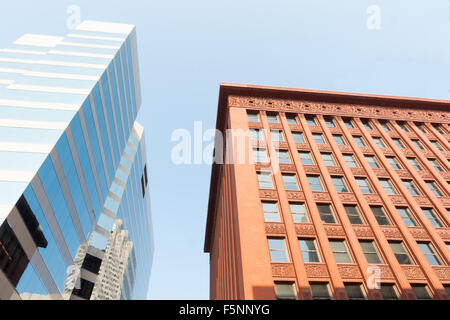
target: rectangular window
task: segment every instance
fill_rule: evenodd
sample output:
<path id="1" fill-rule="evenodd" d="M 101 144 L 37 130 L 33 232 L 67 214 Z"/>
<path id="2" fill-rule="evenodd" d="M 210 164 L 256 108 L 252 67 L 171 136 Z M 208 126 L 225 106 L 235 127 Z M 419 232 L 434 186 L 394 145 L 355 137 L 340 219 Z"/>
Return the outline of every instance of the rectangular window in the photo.
<path id="1" fill-rule="evenodd" d="M 314 141 L 318 144 L 325 144 L 325 141 L 322 134 L 318 133 L 314 133 L 313 135 Z"/>
<path id="2" fill-rule="evenodd" d="M 289 259 L 287 254 L 285 242 L 284 238 L 268 238 L 268 242 L 271 260 L 271 262 L 289 262 Z"/>
<path id="3" fill-rule="evenodd" d="M 397 208 L 396 207 L 397 211 L 406 225 L 406 226 L 411 227 L 417 226 L 417 222 L 416 222 L 408 208 L 404 207 L 399 207 L 401 208 Z"/>
<path id="4" fill-rule="evenodd" d="M 288 114 L 290 115 L 286 115 L 287 123 L 291 125 L 296 125 L 298 124 L 296 115 L 292 114 Z"/>
<path id="5" fill-rule="evenodd" d="M 427 131 L 422 123 L 415 123 L 416 126 L 419 130 L 420 131 L 423 133 L 427 133 Z"/>
<path id="6" fill-rule="evenodd" d="M 427 242 L 422 242 L 418 244 L 422 252 L 425 256 L 427 260 L 430 265 L 435 266 L 442 265 L 441 259 L 440 258 L 435 251 L 433 246 L 431 243 Z"/>
<path id="7" fill-rule="evenodd" d="M 297 143 L 305 143 L 305 141 L 302 133 L 300 132 L 292 132 L 293 138 L 294 136 L 294 141 Z"/>
<path id="8" fill-rule="evenodd" d="M 389 179 L 379 179 L 379 180 L 385 191 L 388 195 L 393 195 L 397 194 L 397 193 L 394 187 Z"/>
<path id="9" fill-rule="evenodd" d="M 384 300 L 395 300 L 399 299 L 399 295 L 395 285 L 393 284 L 386 284 L 384 283 L 380 285 L 380 290 Z"/>
<path id="10" fill-rule="evenodd" d="M 250 136 L 252 140 L 254 140 L 258 141 L 263 140 L 262 131 L 259 129 L 252 129 L 254 128 L 250 129 Z"/>
<path id="11" fill-rule="evenodd" d="M 332 177 L 332 180 L 337 192 L 349 192 L 347 188 L 343 177 L 339 177 L 335 176 L 337 177 Z"/>
<path id="12" fill-rule="evenodd" d="M 342 135 L 333 135 L 333 137 L 337 145 L 345 145 L 345 141 Z"/>
<path id="13" fill-rule="evenodd" d="M 388 123 L 385 121 L 380 121 L 380 124 L 385 131 L 391 131 L 391 130 Z"/>
<path id="14" fill-rule="evenodd" d="M 278 203 L 277 202 L 273 202 L 263 201 L 262 204 L 265 222 L 278 222 L 282 221 L 280 219 L 278 207 Z"/>
<path id="15" fill-rule="evenodd" d="M 379 206 L 370 206 L 371 210 L 375 217 L 379 225 L 391 225 L 390 221 L 389 220 L 384 211 L 383 207 Z"/>
<path id="16" fill-rule="evenodd" d="M 416 196 L 420 195 L 420 194 L 413 181 L 411 180 L 402 180 L 405 186 L 409 191 L 412 194 L 410 195 Z"/>
<path id="17" fill-rule="evenodd" d="M 324 190 L 321 181 L 320 177 L 315 175 L 308 175 L 307 178 L 310 187 L 312 191 L 317 192 L 323 192 Z"/>
<path id="18" fill-rule="evenodd" d="M 424 148 L 420 141 L 416 139 L 412 140 L 413 143 L 416 147 L 417 148 L 420 150 L 424 150 Z"/>
<path id="19" fill-rule="evenodd" d="M 349 300 L 365 300 L 366 298 L 362 288 L 362 284 L 360 283 L 344 283 L 345 289 L 347 293 Z"/>
<path id="20" fill-rule="evenodd" d="M 441 134 L 444 134 L 444 131 L 442 129 L 440 125 L 436 124 L 432 124 L 432 125 L 437 132 Z"/>
<path id="21" fill-rule="evenodd" d="M 272 130 L 271 133 L 271 137 L 272 141 L 279 142 L 285 141 L 284 140 L 283 132 L 278 130 Z"/>
<path id="22" fill-rule="evenodd" d="M 428 159 L 428 160 L 433 167 L 434 167 L 436 171 L 441 172 L 443 172 L 444 171 L 442 167 L 437 159 Z"/>
<path id="23" fill-rule="evenodd" d="M 347 166 L 356 168 L 357 166 L 358 168 L 358 164 L 353 155 L 349 154 L 344 154 L 343 156 L 345 161 L 346 161 Z"/>
<path id="24" fill-rule="evenodd" d="M 422 169 L 420 165 L 416 159 L 417 158 L 407 158 L 412 167 L 417 171 L 421 171 Z"/>
<path id="25" fill-rule="evenodd" d="M 379 148 L 385 148 L 385 145 L 382 139 L 383 138 L 378 137 L 374 137 L 373 139 L 376 144 Z"/>
<path id="26" fill-rule="evenodd" d="M 406 123 L 402 122 L 398 122 L 398 124 L 400 128 L 403 132 L 409 132 L 408 125 L 407 127 Z"/>
<path id="27" fill-rule="evenodd" d="M 380 167 L 377 161 L 375 156 L 371 155 L 365 155 L 365 158 L 369 164 L 371 168 L 380 168 Z"/>
<path id="28" fill-rule="evenodd" d="M 402 242 L 397 242 L 389 241 L 389 244 L 395 255 L 400 265 L 412 265 L 412 262 L 410 257 Z"/>
<path id="29" fill-rule="evenodd" d="M 427 185 L 435 196 L 438 197 L 443 197 L 443 194 L 438 187 L 435 182 L 431 181 L 425 181 Z"/>
<path id="30" fill-rule="evenodd" d="M 355 205 L 344 205 L 344 208 L 351 223 L 351 224 L 356 225 L 360 225 L 364 224 L 357 206 Z"/>
<path id="31" fill-rule="evenodd" d="M 299 243 L 302 254 L 303 260 L 306 263 L 318 263 L 321 261 L 320 258 L 319 253 L 317 249 L 316 244 L 314 239 L 299 239 Z"/>
<path id="32" fill-rule="evenodd" d="M 266 149 L 253 149 L 254 154 L 254 158 L 255 162 L 263 163 L 267 163 L 268 161 Z"/>
<path id="33" fill-rule="evenodd" d="M 276 114 L 267 114 L 267 119 L 269 123 L 276 123 L 280 122 L 278 120 L 278 115 Z"/>
<path id="34" fill-rule="evenodd" d="M 333 156 L 331 153 L 321 153 L 322 159 L 324 162 L 326 166 L 336 166 Z"/>
<path id="35" fill-rule="evenodd" d="M 276 299 L 279 300 L 297 300 L 297 293 L 296 289 L 295 284 L 294 282 L 275 282 L 275 289 Z"/>
<path id="36" fill-rule="evenodd" d="M 429 142 L 431 142 L 431 143 L 437 150 L 442 151 L 443 151 L 443 150 L 442 146 L 436 141 L 434 140 Z"/>
<path id="37" fill-rule="evenodd" d="M 248 121 L 251 122 L 258 122 L 260 121 L 259 114 L 260 113 L 256 112 L 248 111 L 247 113 Z"/>
<path id="38" fill-rule="evenodd" d="M 371 127 L 370 121 L 365 119 L 366 120 L 361 120 L 363 125 L 366 130 L 373 130 L 372 125 Z"/>
<path id="39" fill-rule="evenodd" d="M 336 261 L 338 263 L 351 263 L 353 262 L 348 252 L 347 246 L 345 242 L 345 240 L 330 240 L 330 245 Z"/>
<path id="40" fill-rule="evenodd" d="M 365 147 L 364 139 L 360 136 L 355 136 L 353 137 L 357 145 L 361 147 Z"/>
<path id="41" fill-rule="evenodd" d="M 355 178 L 357 183 L 360 188 L 362 193 L 365 194 L 372 194 L 372 190 L 366 178 Z"/>
<path id="42" fill-rule="evenodd" d="M 379 254 L 374 241 L 372 240 L 360 240 L 360 245 L 368 263 L 371 264 L 382 264 L 383 262 Z"/>
<path id="43" fill-rule="evenodd" d="M 427 300 L 432 299 L 432 297 L 428 288 L 427 285 L 423 284 L 411 284 L 412 289 L 418 300 Z"/>
<path id="44" fill-rule="evenodd" d="M 294 174 L 282 174 L 283 181 L 285 189 L 288 190 L 299 190 L 297 182 L 296 175 Z"/>
<path id="45" fill-rule="evenodd" d="M 278 161 L 281 164 L 290 164 L 291 162 L 289 154 L 290 153 L 286 150 L 277 150 L 276 153 L 277 153 Z"/>
<path id="46" fill-rule="evenodd" d="M 397 161 L 395 157 L 386 157 L 388 161 L 395 170 L 399 170 L 402 169 L 402 168 L 398 162 Z"/>
<path id="47" fill-rule="evenodd" d="M 259 186 L 260 189 L 273 189 L 272 178 L 272 174 L 269 172 L 258 172 L 257 174 Z"/>
<path id="48" fill-rule="evenodd" d="M 317 126 L 317 125 L 316 121 L 315 116 L 309 115 L 305 115 L 305 117 L 306 121 L 309 126 Z"/>
<path id="49" fill-rule="evenodd" d="M 443 226 L 442 222 L 438 219 L 433 209 L 429 208 L 422 208 L 423 213 L 426 215 L 432 225 L 436 228 L 442 228 Z"/>
<path id="50" fill-rule="evenodd" d="M 294 223 L 308 223 L 309 221 L 305 205 L 304 203 L 289 203 L 290 209 Z"/>
<path id="51" fill-rule="evenodd" d="M 336 222 L 331 205 L 329 204 L 316 204 L 317 207 L 320 215 L 321 217 L 322 222 L 331 224 L 335 224 Z"/>
<path id="52" fill-rule="evenodd" d="M 398 138 L 394 138 L 392 139 L 394 143 L 398 148 L 402 149 L 406 148 L 405 147 L 402 141 L 400 141 L 402 140 Z"/>
<path id="53" fill-rule="evenodd" d="M 335 125 L 334 121 L 332 117 L 325 117 L 324 119 L 327 126 L 331 128 L 335 127 Z"/>
<path id="54" fill-rule="evenodd" d="M 320 300 L 327 300 L 331 299 L 331 295 L 328 283 L 316 282 L 311 282 L 310 285 L 312 296 L 313 299 Z"/>
<path id="55" fill-rule="evenodd" d="M 303 151 L 299 151 L 299 156 L 303 165 L 312 165 L 314 164 L 311 156 L 310 152 Z"/>
<path id="56" fill-rule="evenodd" d="M 344 119 L 343 120 L 343 121 L 346 127 L 350 129 L 353 129 L 354 127 L 353 123 L 351 119 L 346 118 Z"/>

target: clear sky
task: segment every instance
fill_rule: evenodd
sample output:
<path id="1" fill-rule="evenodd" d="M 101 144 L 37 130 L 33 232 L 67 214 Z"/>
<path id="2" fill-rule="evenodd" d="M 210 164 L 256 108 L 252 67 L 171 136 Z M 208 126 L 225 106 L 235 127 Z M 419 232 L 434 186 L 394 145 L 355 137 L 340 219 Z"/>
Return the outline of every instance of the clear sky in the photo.
<path id="1" fill-rule="evenodd" d="M 149 294 L 149 299 L 208 299 L 209 277 L 209 262 L 203 247 L 211 168 L 209 164 L 176 166 L 171 161 L 171 150 L 175 144 L 171 139 L 172 132 L 181 127 L 193 132 L 194 120 L 202 121 L 204 129 L 215 127 L 219 82 L 232 82 L 317 89 L 445 99 L 450 99 L 450 0 L 356 0 L 352 1 L 320 0 L 239 0 L 218 1 L 214 0 L 94 0 L 18 0 L 10 1 L 2 0 L 0 4 L 0 47 L 5 47 L 25 33 L 64 35 L 70 31 L 67 26 L 69 5 L 77 5 L 81 10 L 81 19 L 128 23 L 137 25 L 139 55 L 142 81 L 143 103 L 138 119 L 146 128 L 152 209 L 156 249 Z"/>

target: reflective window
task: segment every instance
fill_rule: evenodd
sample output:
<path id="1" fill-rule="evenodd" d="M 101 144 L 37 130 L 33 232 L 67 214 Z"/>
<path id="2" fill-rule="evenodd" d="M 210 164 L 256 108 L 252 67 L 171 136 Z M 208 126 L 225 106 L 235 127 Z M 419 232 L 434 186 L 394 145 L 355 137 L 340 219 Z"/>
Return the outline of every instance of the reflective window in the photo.
<path id="1" fill-rule="evenodd" d="M 306 121 L 309 126 L 317 126 L 317 122 L 316 121 L 315 116 L 309 115 L 305 115 L 305 117 Z"/>
<path id="2" fill-rule="evenodd" d="M 351 224 L 356 225 L 360 225 L 364 224 L 357 206 L 355 205 L 344 205 L 344 208 L 351 223 Z"/>
<path id="3" fill-rule="evenodd" d="M 418 300 L 427 300 L 432 299 L 431 293 L 430 292 L 426 284 L 411 284 L 412 289 Z"/>
<path id="4" fill-rule="evenodd" d="M 427 186 L 429 187 L 433 194 L 437 197 L 443 197 L 443 193 L 440 190 L 435 182 L 431 181 L 426 181 Z"/>
<path id="5" fill-rule="evenodd" d="M 313 239 L 299 239 L 299 243 L 302 254 L 303 260 L 306 263 L 316 263 L 320 262 L 320 256 L 316 246 L 315 240 Z"/>
<path id="6" fill-rule="evenodd" d="M 390 241 L 389 244 L 395 255 L 400 265 L 409 265 L 413 264 L 409 255 L 407 251 L 402 242 L 396 242 Z"/>
<path id="7" fill-rule="evenodd" d="M 363 194 L 371 194 L 372 192 L 372 190 L 366 178 L 357 178 L 355 179 Z"/>
<path id="8" fill-rule="evenodd" d="M 407 158 L 412 167 L 417 171 L 421 171 L 422 169 L 420 165 L 416 159 L 417 158 Z"/>
<path id="9" fill-rule="evenodd" d="M 257 174 L 259 186 L 260 189 L 273 189 L 272 178 L 272 174 L 269 172 L 258 172 Z"/>
<path id="10" fill-rule="evenodd" d="M 442 228 L 443 226 L 442 222 L 438 219 L 433 209 L 429 208 L 422 208 L 423 213 L 426 215 L 432 225 L 436 228 Z"/>
<path id="11" fill-rule="evenodd" d="M 406 226 L 411 227 L 417 226 L 417 222 L 416 222 L 408 208 L 402 207 L 400 208 L 396 208 L 403 221 L 406 225 Z"/>
<path id="12" fill-rule="evenodd" d="M 442 265 L 441 259 L 440 258 L 435 251 L 433 245 L 429 242 L 422 242 L 418 244 L 422 252 L 425 256 L 429 264 L 433 266 Z"/>
<path id="13" fill-rule="evenodd" d="M 334 121 L 332 117 L 324 117 L 325 122 L 327 126 L 331 128 L 335 127 L 335 125 Z"/>
<path id="14" fill-rule="evenodd" d="M 379 148 L 385 148 L 385 145 L 382 139 L 383 138 L 377 137 L 373 137 L 373 139 L 376 144 Z"/>
<path id="15" fill-rule="evenodd" d="M 315 175 L 308 175 L 307 178 L 310 187 L 312 191 L 319 192 L 325 191 L 324 190 L 321 181 L 320 177 Z"/>
<path id="16" fill-rule="evenodd" d="M 268 238 L 268 242 L 271 260 L 273 262 L 289 262 L 289 260 L 286 249 L 285 240 L 282 238 Z"/>
<path id="17" fill-rule="evenodd" d="M 353 262 L 348 252 L 347 246 L 345 242 L 345 240 L 330 240 L 330 245 L 337 263 L 351 263 Z"/>
<path id="18" fill-rule="evenodd" d="M 336 223 L 335 216 L 334 218 L 333 210 L 330 204 L 316 204 L 317 207 L 320 215 L 321 217 L 322 222 L 327 223 L 333 224 Z"/>
<path id="19" fill-rule="evenodd" d="M 297 293 L 296 289 L 295 284 L 294 282 L 275 282 L 275 289 L 276 299 L 279 300 L 297 300 Z"/>
<path id="20" fill-rule="evenodd" d="M 442 167 L 437 159 L 428 159 L 428 160 L 433 167 L 434 167 L 436 171 L 441 172 L 443 172 L 444 171 Z"/>
<path id="21" fill-rule="evenodd" d="M 314 163 L 312 158 L 310 152 L 303 151 L 299 151 L 299 156 L 303 165 L 313 165 Z"/>
<path id="22" fill-rule="evenodd" d="M 394 138 L 392 139 L 394 143 L 398 148 L 402 149 L 406 148 L 405 147 L 402 141 L 400 141 L 402 140 L 398 138 Z"/>
<path id="23" fill-rule="evenodd" d="M 315 282 L 311 282 L 310 285 L 312 296 L 313 299 L 320 300 L 328 300 L 332 298 L 331 295 L 328 283 Z"/>
<path id="24" fill-rule="evenodd" d="M 425 149 L 419 140 L 415 139 L 412 140 L 413 143 L 416 147 L 417 148 L 420 150 L 424 150 Z"/>
<path id="25" fill-rule="evenodd" d="M 395 300 L 399 299 L 399 295 L 395 285 L 394 284 L 390 284 L 382 283 L 380 286 L 380 290 L 384 300 Z"/>
<path id="26" fill-rule="evenodd" d="M 343 137 L 341 136 L 343 135 L 333 135 L 333 137 L 337 145 L 345 145 L 345 141 Z"/>
<path id="27" fill-rule="evenodd" d="M 419 192 L 412 180 L 402 180 L 405 186 L 409 191 L 412 194 L 410 195 L 417 196 L 421 194 Z"/>
<path id="28" fill-rule="evenodd" d="M 299 190 L 297 182 L 296 175 L 294 174 L 282 174 L 283 182 L 284 182 L 284 186 L 286 190 Z"/>
<path id="29" fill-rule="evenodd" d="M 349 154 L 345 154 L 343 155 L 345 162 L 346 160 L 346 164 L 350 167 L 354 167 L 354 168 L 358 167 L 358 164 L 353 155 Z"/>
<path id="30" fill-rule="evenodd" d="M 325 141 L 322 134 L 318 133 L 314 133 L 313 135 L 314 141 L 318 144 L 325 144 Z"/>
<path id="31" fill-rule="evenodd" d="M 291 163 L 290 157 L 289 156 L 289 152 L 286 150 L 276 150 L 277 154 L 278 160 L 280 164 L 287 164 Z"/>
<path id="32" fill-rule="evenodd" d="M 293 138 L 294 136 L 294 141 L 297 143 L 305 143 L 303 135 L 301 132 L 292 132 Z"/>
<path id="33" fill-rule="evenodd" d="M 390 225 L 390 222 L 384 211 L 383 207 L 379 206 L 370 206 L 371 210 L 375 217 L 379 225 Z"/>
<path id="34" fill-rule="evenodd" d="M 395 170 L 399 170 L 402 169 L 402 168 L 398 162 L 397 161 L 395 157 L 386 157 L 386 158 L 391 165 Z"/>
<path id="35" fill-rule="evenodd" d="M 365 145 L 364 139 L 360 136 L 355 136 L 353 137 L 357 145 L 361 147 L 364 147 Z"/>
<path id="36" fill-rule="evenodd" d="M 365 158 L 369 164 L 371 168 L 380 168 L 380 167 L 377 161 L 375 156 L 371 155 L 366 155 Z"/>
<path id="37" fill-rule="evenodd" d="M 366 298 L 365 294 L 364 294 L 361 283 L 344 283 L 344 284 L 349 300 L 365 300 Z"/>
<path id="38" fill-rule="evenodd" d="M 291 115 L 286 115 L 286 117 L 288 124 L 292 125 L 296 125 L 298 124 L 296 115 L 293 115 L 289 114 Z"/>
<path id="39" fill-rule="evenodd" d="M 308 216 L 306 210 L 305 204 L 303 203 L 289 203 L 290 209 L 294 223 L 305 223 L 309 222 Z"/>
<path id="40" fill-rule="evenodd" d="M 379 180 L 385 191 L 388 195 L 393 195 L 397 194 L 397 193 L 394 187 L 389 179 L 379 179 Z"/>
<path id="41" fill-rule="evenodd" d="M 339 177 L 336 176 L 332 177 L 332 180 L 337 192 L 349 192 L 347 188 L 343 177 Z"/>
<path id="42" fill-rule="evenodd" d="M 273 130 L 272 129 L 271 134 L 272 141 L 280 142 L 284 141 L 284 139 L 283 132 L 278 130 Z"/>
<path id="43" fill-rule="evenodd" d="M 379 255 L 374 241 L 372 240 L 360 240 L 360 245 L 368 263 L 371 264 L 382 264 L 383 262 Z"/>
<path id="44" fill-rule="evenodd" d="M 267 114 L 267 119 L 269 123 L 278 123 L 278 115 L 274 114 Z"/>
<path id="45" fill-rule="evenodd" d="M 253 149 L 254 157 L 255 162 L 266 163 L 268 162 L 267 154 L 266 149 Z"/>
<path id="46" fill-rule="evenodd" d="M 333 156 L 331 153 L 321 153 L 322 159 L 324 162 L 326 166 L 336 166 Z"/>
<path id="47" fill-rule="evenodd" d="M 271 202 L 263 201 L 262 204 L 265 222 L 280 222 L 280 218 L 278 208 L 278 203 L 276 202 Z"/>

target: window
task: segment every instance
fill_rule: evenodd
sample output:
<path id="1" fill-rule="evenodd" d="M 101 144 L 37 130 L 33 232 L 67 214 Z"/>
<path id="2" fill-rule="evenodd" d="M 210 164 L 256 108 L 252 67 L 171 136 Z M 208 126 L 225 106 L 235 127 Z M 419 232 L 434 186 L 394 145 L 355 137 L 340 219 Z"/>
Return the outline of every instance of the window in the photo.
<path id="1" fill-rule="evenodd" d="M 317 126 L 316 119 L 315 121 L 315 116 L 309 115 L 305 115 L 305 117 L 306 121 L 309 126 Z"/>
<path id="2" fill-rule="evenodd" d="M 422 169 L 420 165 L 416 159 L 417 158 L 407 158 L 412 167 L 417 171 L 421 171 Z"/>
<path id="3" fill-rule="evenodd" d="M 324 162 L 326 166 L 336 166 L 333 156 L 331 153 L 321 153 L 322 159 Z"/>
<path id="4" fill-rule="evenodd" d="M 314 133 L 313 135 L 314 141 L 318 144 L 325 144 L 325 141 L 322 134 L 318 133 Z"/>
<path id="5" fill-rule="evenodd" d="M 434 249 L 432 244 L 428 242 L 427 242 L 418 243 L 418 244 L 422 252 L 425 256 L 429 264 L 434 266 L 441 265 L 442 265 L 442 263 L 439 257 L 436 253 Z"/>
<path id="6" fill-rule="evenodd" d="M 412 216 L 408 208 L 404 207 L 400 207 L 402 208 L 397 208 L 396 207 L 397 211 L 406 225 L 406 226 L 411 227 L 417 226 L 417 223 Z"/>
<path id="7" fill-rule="evenodd" d="M 271 262 L 289 262 L 289 261 L 286 249 L 285 242 L 284 238 L 268 238 L 268 242 L 271 260 Z"/>
<path id="8" fill-rule="evenodd" d="M 445 284 L 443 285 L 446 292 L 449 297 L 450 295 L 450 284 Z"/>
<path id="9" fill-rule="evenodd" d="M 260 121 L 259 117 L 259 113 L 257 112 L 253 112 L 249 111 L 247 114 L 248 120 L 250 122 L 258 122 Z"/>
<path id="10" fill-rule="evenodd" d="M 372 194 L 372 190 L 366 178 L 356 178 L 356 181 L 361 190 L 362 193 L 365 194 Z"/>
<path id="11" fill-rule="evenodd" d="M 278 123 L 278 116 L 275 114 L 267 114 L 267 119 L 269 123 Z"/>
<path id="12" fill-rule="evenodd" d="M 291 163 L 289 155 L 289 152 L 286 150 L 278 150 L 276 151 L 278 159 L 278 160 L 280 164 L 287 164 Z"/>
<path id="13" fill-rule="evenodd" d="M 418 300 L 425 300 L 432 299 L 430 292 L 426 284 L 411 284 L 412 289 Z"/>
<path id="14" fill-rule="evenodd" d="M 415 123 L 416 127 L 423 133 L 427 133 L 427 132 L 423 124 L 421 123 Z"/>
<path id="15" fill-rule="evenodd" d="M 379 225 L 391 225 L 389 220 L 384 211 L 383 207 L 379 206 L 370 206 L 371 210 L 375 217 Z"/>
<path id="16" fill-rule="evenodd" d="M 387 122 L 385 121 L 380 121 L 380 124 L 385 131 L 391 131 L 391 130 Z"/>
<path id="17" fill-rule="evenodd" d="M 388 195 L 393 195 L 397 194 L 397 193 L 394 187 L 389 179 L 379 179 L 379 180 L 385 191 Z"/>
<path id="18" fill-rule="evenodd" d="M 289 203 L 292 216 L 294 223 L 305 223 L 309 222 L 309 221 L 304 203 Z"/>
<path id="19" fill-rule="evenodd" d="M 266 154 L 266 149 L 253 149 L 255 162 L 266 163 L 268 162 L 267 153 Z"/>
<path id="20" fill-rule="evenodd" d="M 420 141 L 416 139 L 412 140 L 413 143 L 416 147 L 417 148 L 420 150 L 424 150 L 424 148 Z"/>
<path id="21" fill-rule="evenodd" d="M 332 180 L 337 192 L 348 192 L 348 190 L 345 184 L 344 178 L 342 177 L 332 177 Z"/>
<path id="22" fill-rule="evenodd" d="M 343 135 L 333 135 L 333 137 L 337 145 L 345 145 L 345 142 L 343 137 L 341 136 Z"/>
<path id="23" fill-rule="evenodd" d="M 422 208 L 423 213 L 426 215 L 432 225 L 436 228 L 442 228 L 443 226 L 442 222 L 439 220 L 435 214 L 433 209 L 429 208 Z"/>
<path id="24" fill-rule="evenodd" d="M 412 263 L 411 259 L 402 242 L 391 242 L 390 240 L 389 244 L 395 255 L 400 265 L 411 265 Z"/>
<path id="25" fill-rule="evenodd" d="M 383 262 L 379 255 L 374 241 L 370 240 L 360 240 L 360 245 L 368 263 L 371 264 L 382 264 Z"/>
<path id="26" fill-rule="evenodd" d="M 407 127 L 406 123 L 402 122 L 398 122 L 398 124 L 401 130 L 405 132 L 409 132 L 408 125 Z"/>
<path id="27" fill-rule="evenodd" d="M 297 182 L 296 175 L 294 174 L 282 174 L 283 182 L 284 182 L 284 186 L 286 190 L 299 190 Z"/>
<path id="28" fill-rule="evenodd" d="M 335 125 L 334 121 L 332 117 L 325 117 L 324 119 L 327 126 L 333 128 L 331 127 L 335 127 Z"/>
<path id="29" fill-rule="evenodd" d="M 352 300 L 365 300 L 366 298 L 362 288 L 362 284 L 360 283 L 344 283 L 345 288 L 349 299 Z"/>
<path id="30" fill-rule="evenodd" d="M 280 222 L 280 219 L 278 207 L 278 203 L 276 202 L 269 202 L 264 201 L 262 204 L 265 222 Z"/>
<path id="31" fill-rule="evenodd" d="M 330 240 L 330 245 L 337 263 L 351 263 L 353 262 L 348 252 L 347 246 L 345 242 L 345 240 Z"/>
<path id="32" fill-rule="evenodd" d="M 343 119 L 345 126 L 350 129 L 353 129 L 354 127 L 353 123 L 351 119 L 345 118 L 347 119 Z"/>
<path id="33" fill-rule="evenodd" d="M 376 159 L 375 156 L 371 155 L 366 155 L 365 157 L 371 168 L 380 168 L 379 164 L 378 164 Z"/>
<path id="34" fill-rule="evenodd" d="M 299 154 L 299 156 L 303 165 L 312 165 L 314 164 L 312 159 L 311 156 L 310 152 L 306 152 L 300 151 Z"/>
<path id="35" fill-rule="evenodd" d="M 395 300 L 399 299 L 399 296 L 395 285 L 393 284 L 384 284 L 384 283 L 380 285 L 380 290 L 382 295 L 385 300 Z"/>
<path id="36" fill-rule="evenodd" d="M 275 282 L 275 289 L 276 299 L 279 300 L 297 300 L 297 293 L 296 289 L 295 284 L 294 282 Z"/>
<path id="37" fill-rule="evenodd" d="M 443 151 L 443 149 L 441 145 L 435 140 L 433 140 L 429 142 L 431 142 L 431 143 L 437 150 L 442 151 Z"/>
<path id="38" fill-rule="evenodd" d="M 291 125 L 296 125 L 298 124 L 297 120 L 296 115 L 290 114 L 288 115 L 286 115 L 287 123 Z"/>
<path id="39" fill-rule="evenodd" d="M 394 138 L 392 139 L 394 143 L 398 148 L 402 149 L 406 148 L 405 147 L 402 141 L 400 141 L 402 140 L 398 138 Z"/>
<path id="40" fill-rule="evenodd" d="M 272 129 L 271 134 L 272 141 L 279 142 L 284 141 L 284 139 L 283 132 L 278 130 L 273 130 Z"/>
<path id="41" fill-rule="evenodd" d="M 355 205 L 344 205 L 344 208 L 351 223 L 351 224 L 356 225 L 360 225 L 364 224 L 357 206 Z"/>
<path id="42" fill-rule="evenodd" d="M 263 140 L 262 134 L 261 130 L 257 129 L 252 129 L 254 128 L 250 129 L 250 136 L 252 140 L 257 140 L 255 141 Z"/>
<path id="43" fill-rule="evenodd" d="M 299 239 L 299 243 L 302 254 L 303 260 L 306 263 L 316 263 L 320 262 L 320 257 L 317 249 L 316 244 L 314 239 Z"/>
<path id="44" fill-rule="evenodd" d="M 415 186 L 415 185 L 412 180 L 402 180 L 405 186 L 409 191 L 412 194 L 410 195 L 416 196 L 420 195 L 419 191 L 418 190 Z"/>
<path id="45" fill-rule="evenodd" d="M 383 138 L 378 137 L 374 137 L 373 139 L 376 144 L 379 148 L 385 148 L 385 145 L 382 139 Z"/>
<path id="46" fill-rule="evenodd" d="M 313 300 L 314 299 L 322 299 L 320 300 L 327 299 L 331 299 L 331 296 L 329 288 L 328 283 L 316 282 L 311 282 L 310 285 Z"/>
<path id="47" fill-rule="evenodd" d="M 350 167 L 358 167 L 358 164 L 353 155 L 349 154 L 345 154 L 343 155 L 345 162 L 346 160 L 346 164 Z"/>
<path id="48" fill-rule="evenodd" d="M 294 136 L 294 141 L 297 143 L 302 143 L 306 142 L 304 140 L 303 134 L 300 132 L 292 132 L 293 138 Z"/>
<path id="49" fill-rule="evenodd" d="M 395 170 L 399 170 L 402 169 L 402 168 L 398 162 L 397 161 L 395 157 L 387 157 L 387 159 L 388 161 Z"/>
<path id="50" fill-rule="evenodd" d="M 445 134 L 444 133 L 440 125 L 436 124 L 432 124 L 432 125 L 437 132 L 441 134 Z"/>
<path id="51" fill-rule="evenodd" d="M 353 137 L 357 145 L 361 147 L 364 147 L 365 145 L 363 138 L 360 136 L 355 136 Z"/>
<path id="52" fill-rule="evenodd" d="M 427 186 L 429 187 L 433 194 L 437 197 L 442 197 L 443 195 L 439 188 L 438 187 L 435 182 L 431 181 L 426 181 Z"/>
<path id="53" fill-rule="evenodd" d="M 322 192 L 324 191 L 322 186 L 321 181 L 319 176 L 316 176 L 308 175 L 307 178 L 310 187 L 312 191 L 317 192 Z"/>
<path id="54" fill-rule="evenodd" d="M 442 172 L 444 171 L 442 167 L 437 159 L 428 159 L 428 160 L 431 164 L 438 172 Z"/>
<path id="55" fill-rule="evenodd" d="M 321 220 L 325 223 L 329 223 L 332 224 L 336 223 L 336 222 L 331 205 L 329 204 L 316 204 L 320 215 L 321 216 Z"/>
<path id="56" fill-rule="evenodd" d="M 257 174 L 259 186 L 260 189 L 273 189 L 272 178 L 272 174 L 269 172 L 258 172 Z"/>
<path id="57" fill-rule="evenodd" d="M 365 129 L 368 130 L 373 130 L 372 126 L 371 125 L 369 120 L 362 120 L 362 123 Z"/>

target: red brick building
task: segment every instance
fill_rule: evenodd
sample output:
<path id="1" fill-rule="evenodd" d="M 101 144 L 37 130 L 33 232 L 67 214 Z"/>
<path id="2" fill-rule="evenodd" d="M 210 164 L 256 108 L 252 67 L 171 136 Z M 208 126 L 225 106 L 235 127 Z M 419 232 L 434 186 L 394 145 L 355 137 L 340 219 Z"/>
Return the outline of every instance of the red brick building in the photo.
<path id="1" fill-rule="evenodd" d="M 224 163 L 213 164 L 206 234 L 205 249 L 210 255 L 210 299 L 450 299 L 450 101 L 227 84 L 221 84 L 216 128 L 223 132 L 240 129 L 248 132 L 248 162 L 236 161 L 242 151 L 235 139 L 222 143 L 216 139 L 216 157 L 226 154 Z"/>

